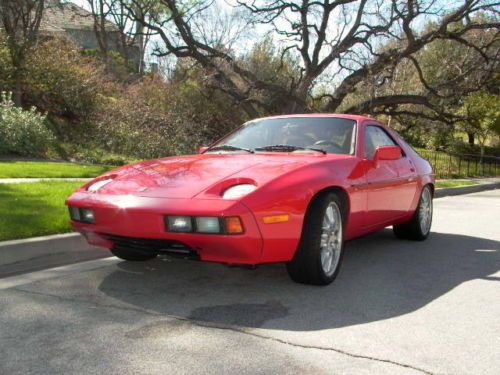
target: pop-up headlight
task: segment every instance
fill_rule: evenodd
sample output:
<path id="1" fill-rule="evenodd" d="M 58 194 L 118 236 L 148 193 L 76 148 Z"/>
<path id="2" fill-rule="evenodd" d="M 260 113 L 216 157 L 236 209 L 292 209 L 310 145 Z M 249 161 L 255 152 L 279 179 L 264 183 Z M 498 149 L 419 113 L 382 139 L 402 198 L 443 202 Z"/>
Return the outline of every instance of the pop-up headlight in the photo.
<path id="1" fill-rule="evenodd" d="M 87 187 L 87 191 L 94 193 L 107 184 L 113 181 L 112 177 L 107 179 L 104 179 L 96 182 Z"/>
<path id="2" fill-rule="evenodd" d="M 239 184 L 231 187 L 227 189 L 223 192 L 222 197 L 224 199 L 236 199 L 246 195 L 252 192 L 257 188 L 255 185 L 251 184 Z"/>

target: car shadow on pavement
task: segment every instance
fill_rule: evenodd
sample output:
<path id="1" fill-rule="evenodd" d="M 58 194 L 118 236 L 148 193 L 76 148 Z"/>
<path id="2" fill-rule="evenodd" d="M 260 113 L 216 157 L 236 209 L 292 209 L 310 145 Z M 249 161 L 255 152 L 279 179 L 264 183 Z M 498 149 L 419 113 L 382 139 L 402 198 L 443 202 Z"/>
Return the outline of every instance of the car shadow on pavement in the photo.
<path id="1" fill-rule="evenodd" d="M 476 237 L 442 233 L 432 233 L 426 242 L 401 241 L 394 238 L 388 229 L 348 243 L 342 270 L 334 284 L 324 287 L 295 284 L 289 279 L 283 264 L 264 265 L 253 271 L 214 264 L 180 260 L 162 259 L 141 263 L 119 263 L 116 270 L 105 277 L 99 287 L 100 291 L 113 298 L 129 305 L 155 312 L 217 324 L 297 331 L 308 331 L 356 325 L 395 317 L 412 312 L 428 304 L 463 283 L 475 279 L 486 279 L 499 270 L 500 258 L 500 242 Z"/>

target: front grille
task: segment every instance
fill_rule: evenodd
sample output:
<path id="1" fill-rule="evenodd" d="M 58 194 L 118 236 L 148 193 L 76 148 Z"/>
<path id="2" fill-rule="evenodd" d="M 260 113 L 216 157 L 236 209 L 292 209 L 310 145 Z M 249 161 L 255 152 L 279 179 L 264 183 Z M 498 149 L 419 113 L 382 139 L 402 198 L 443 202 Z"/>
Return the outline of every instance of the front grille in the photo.
<path id="1" fill-rule="evenodd" d="M 118 249 L 126 249 L 144 252 L 155 252 L 167 254 L 173 256 L 179 256 L 185 258 L 199 259 L 198 254 L 194 250 L 182 243 L 174 240 L 162 239 L 150 239 L 130 237 L 121 236 L 109 234 L 100 234 L 109 240 L 113 243 L 113 248 Z"/>

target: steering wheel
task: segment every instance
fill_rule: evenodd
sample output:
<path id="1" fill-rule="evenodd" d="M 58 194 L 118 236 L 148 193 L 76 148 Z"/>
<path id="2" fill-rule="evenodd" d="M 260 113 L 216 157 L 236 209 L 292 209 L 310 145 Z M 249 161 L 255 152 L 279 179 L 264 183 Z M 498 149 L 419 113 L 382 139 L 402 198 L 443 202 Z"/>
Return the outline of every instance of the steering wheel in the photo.
<path id="1" fill-rule="evenodd" d="M 334 150 L 331 150 L 335 153 L 343 153 L 344 151 L 342 147 L 341 147 L 337 144 L 331 141 L 325 140 L 320 140 L 316 142 L 315 141 L 314 146 L 325 146 L 330 147 Z"/>

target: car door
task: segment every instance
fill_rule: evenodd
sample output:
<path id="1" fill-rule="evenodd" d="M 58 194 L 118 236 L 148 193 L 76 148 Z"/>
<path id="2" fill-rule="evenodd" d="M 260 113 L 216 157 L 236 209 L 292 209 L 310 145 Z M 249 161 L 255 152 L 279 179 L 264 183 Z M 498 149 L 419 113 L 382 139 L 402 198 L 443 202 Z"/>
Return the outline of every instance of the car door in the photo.
<path id="1" fill-rule="evenodd" d="M 399 146 L 386 130 L 380 126 L 375 124 L 368 124 L 365 128 L 364 140 L 365 154 L 369 167 L 366 173 L 366 179 L 368 187 L 367 197 L 366 224 L 367 227 L 379 226 L 390 223 L 407 212 L 411 202 L 413 189 L 409 186 L 410 172 L 411 173 L 406 156 L 396 160 L 374 160 L 375 152 L 378 147 L 385 146 Z"/>

